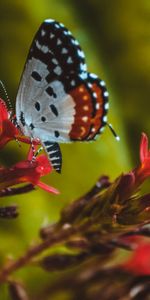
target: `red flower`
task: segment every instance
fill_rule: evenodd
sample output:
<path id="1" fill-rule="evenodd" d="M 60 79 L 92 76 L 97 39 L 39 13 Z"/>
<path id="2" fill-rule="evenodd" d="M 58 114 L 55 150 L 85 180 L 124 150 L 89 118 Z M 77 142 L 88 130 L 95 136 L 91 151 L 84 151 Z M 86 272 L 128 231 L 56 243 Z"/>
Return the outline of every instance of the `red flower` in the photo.
<path id="1" fill-rule="evenodd" d="M 150 275 L 150 243 L 146 242 L 141 242 L 136 248 L 133 253 L 132 255 L 128 260 L 128 261 L 123 264 L 123 268 L 127 270 L 128 271 L 132 272 L 137 275 Z"/>
<path id="2" fill-rule="evenodd" d="M 0 148 L 1 148 L 7 143 L 12 140 L 16 139 L 19 141 L 31 144 L 30 138 L 23 136 L 21 132 L 19 130 L 12 122 L 10 119 L 10 114 L 11 114 L 7 109 L 7 107 L 4 101 L 0 98 Z M 34 143 L 35 145 L 39 144 L 39 141 L 35 140 Z"/>
<path id="3" fill-rule="evenodd" d="M 33 161 L 31 160 L 33 156 L 32 152 L 32 148 L 30 146 L 30 149 L 27 160 L 22 161 L 17 163 L 13 166 L 10 168 L 5 168 L 1 167 L 0 170 L 0 189 L 2 190 L 17 184 L 22 183 L 30 183 L 34 185 L 38 186 L 48 192 L 56 194 L 60 194 L 58 190 L 52 187 L 47 185 L 39 180 L 40 178 L 41 177 L 48 174 L 52 171 L 52 167 L 46 155 L 43 154 L 39 156 Z"/>
<path id="4" fill-rule="evenodd" d="M 47 185 L 39 180 L 42 176 L 50 173 L 52 171 L 52 167 L 46 155 L 41 155 L 37 157 L 33 162 L 32 159 L 33 155 L 31 146 L 30 147 L 29 153 L 27 158 L 28 159 L 17 163 L 13 166 L 9 168 L 0 167 L 0 190 L 2 191 L 9 187 L 21 183 L 30 183 L 36 185 L 45 190 L 52 193 L 56 194 L 60 193 L 56 189 L 52 187 Z M 0 147 L 2 147 L 8 142 L 14 138 L 26 143 L 31 143 L 30 138 L 22 136 L 18 129 L 15 126 L 10 119 L 10 113 L 7 109 L 5 102 L 0 98 Z M 39 144 L 39 141 L 34 141 L 35 145 Z"/>
<path id="5" fill-rule="evenodd" d="M 150 150 L 148 150 L 148 138 L 145 133 L 142 133 L 140 145 L 140 165 L 136 168 L 127 174 L 123 175 L 120 181 L 119 186 L 120 193 L 122 193 L 122 195 L 126 192 L 130 193 L 137 189 L 144 181 L 148 177 L 150 176 Z"/>
<path id="6" fill-rule="evenodd" d="M 5 144 L 11 140 L 13 140 L 19 133 L 19 131 L 18 130 L 10 120 L 10 114 L 7 109 L 5 102 L 0 98 L 0 147 L 2 148 Z"/>
<path id="7" fill-rule="evenodd" d="M 150 150 L 148 150 L 148 138 L 145 133 L 142 133 L 141 141 L 140 146 L 140 158 L 141 164 L 137 171 L 137 173 L 141 181 L 142 181 L 146 180 L 144 179 L 150 176 Z"/>

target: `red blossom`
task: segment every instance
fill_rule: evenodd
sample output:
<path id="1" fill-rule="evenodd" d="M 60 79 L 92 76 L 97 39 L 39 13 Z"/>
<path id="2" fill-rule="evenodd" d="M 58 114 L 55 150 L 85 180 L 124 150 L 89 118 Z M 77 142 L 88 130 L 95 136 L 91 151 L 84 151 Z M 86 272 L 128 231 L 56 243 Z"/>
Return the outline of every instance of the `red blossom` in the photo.
<path id="1" fill-rule="evenodd" d="M 52 170 L 52 167 L 46 155 L 41 155 L 37 157 L 33 162 L 32 158 L 33 158 L 32 148 L 30 147 L 29 153 L 27 158 L 28 159 L 17 163 L 13 166 L 9 168 L 0 167 L 0 190 L 2 191 L 9 187 L 13 186 L 20 183 L 30 183 L 39 187 L 47 191 L 56 194 L 60 193 L 56 189 L 52 187 L 47 185 L 39 180 L 42 176 L 49 174 Z M 22 135 L 19 130 L 12 122 L 10 118 L 10 113 L 7 108 L 5 103 L 0 97 L 0 148 L 2 148 L 5 144 L 11 140 L 17 139 L 18 140 L 30 144 L 31 142 L 29 138 Z M 39 144 L 39 141 L 34 141 L 35 145 Z"/>
<path id="2" fill-rule="evenodd" d="M 150 275 L 150 243 L 143 241 L 138 245 L 132 254 L 132 256 L 123 264 L 123 268 L 137 275 Z"/>
<path id="3" fill-rule="evenodd" d="M 148 150 L 148 138 L 145 133 L 142 133 L 140 145 L 140 165 L 128 173 L 124 174 L 123 175 L 119 177 L 119 183 L 116 187 L 117 192 L 120 196 L 123 202 L 124 198 L 126 200 L 128 196 L 134 193 L 137 189 L 150 175 L 150 150 Z"/>
<path id="4" fill-rule="evenodd" d="M 130 188 L 136 190 L 145 180 L 146 179 L 150 176 L 150 151 L 148 148 L 148 138 L 146 134 L 144 133 L 143 132 L 141 136 L 140 149 L 140 165 L 129 173 L 127 174 L 130 175 L 132 177 L 132 181 L 131 184 L 128 185 L 128 191 Z"/>
<path id="5" fill-rule="evenodd" d="M 148 138 L 146 134 L 144 133 L 142 133 L 140 147 L 140 161 L 141 163 L 139 167 L 137 167 L 134 171 L 136 179 L 136 181 L 138 184 L 139 185 L 143 182 L 144 182 L 145 179 L 150 176 L 150 150 L 148 148 Z"/>
<path id="6" fill-rule="evenodd" d="M 22 134 L 19 130 L 13 123 L 10 118 L 10 116 L 11 112 L 9 112 L 6 105 L 4 101 L 0 98 L 0 148 L 1 148 L 10 141 L 16 139 L 19 141 L 29 144 L 31 144 L 31 142 L 29 138 L 22 135 Z M 40 143 L 39 142 L 38 140 L 34 140 L 34 142 L 32 142 L 36 145 Z"/>
<path id="7" fill-rule="evenodd" d="M 143 176 L 147 177 L 150 176 L 150 150 L 148 150 L 148 138 L 145 133 L 142 133 L 140 148 L 140 157 L 141 165 L 140 170 L 143 175 Z"/>
<path id="8" fill-rule="evenodd" d="M 31 160 L 32 154 L 32 149 L 30 146 L 30 149 L 27 160 L 22 161 L 17 163 L 13 166 L 10 168 L 5 168 L 1 167 L 0 170 L 0 189 L 2 190 L 8 187 L 10 187 L 17 184 L 24 183 L 30 183 L 34 185 L 38 186 L 48 192 L 56 194 L 60 194 L 58 190 L 52 187 L 47 185 L 39 180 L 42 176 L 46 175 L 52 172 L 52 167 L 46 155 L 43 154 L 38 156 L 34 161 Z"/>
<path id="9" fill-rule="evenodd" d="M 5 102 L 0 98 L 0 148 L 2 148 L 5 144 L 11 140 L 13 140 L 19 133 L 18 129 L 17 129 L 11 121 L 10 118 L 10 114 L 7 109 Z"/>

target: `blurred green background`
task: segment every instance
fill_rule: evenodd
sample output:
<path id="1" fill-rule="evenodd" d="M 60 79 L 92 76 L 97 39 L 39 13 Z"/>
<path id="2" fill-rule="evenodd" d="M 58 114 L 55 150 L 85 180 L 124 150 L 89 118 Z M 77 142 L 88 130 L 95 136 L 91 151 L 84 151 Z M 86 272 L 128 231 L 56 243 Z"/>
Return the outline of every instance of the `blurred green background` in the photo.
<path id="1" fill-rule="evenodd" d="M 63 167 L 61 175 L 53 173 L 45 178 L 45 182 L 54 186 L 60 190 L 60 196 L 53 196 L 39 189 L 28 194 L 1 200 L 1 205 L 6 205 L 14 203 L 18 204 L 20 208 L 20 217 L 16 220 L 0 220 L 0 233 L 1 237 L 0 255 L 1 263 L 7 254 L 16 257 L 22 253 L 29 243 L 37 240 L 39 228 L 44 224 L 56 221 L 59 216 L 60 209 L 69 202 L 86 192 L 101 174 L 108 174 L 112 180 L 122 172 L 128 171 L 138 163 L 138 156 L 140 135 L 143 130 L 149 135 L 150 126 L 149 117 L 150 101 L 149 103 L 150 83 L 150 0 L 112 0 L 30 0 L 25 1 L 13 0 L 0 0 L 0 79 L 5 83 L 9 96 L 14 103 L 21 74 L 32 39 L 40 24 L 46 18 L 52 18 L 65 24 L 79 41 L 85 53 L 89 71 L 96 73 L 106 82 L 110 97 L 109 121 L 113 126 L 121 139 L 118 144 L 107 127 L 104 132 L 94 143 L 80 143 L 61 145 L 63 157 Z M 8 166 L 21 159 L 25 159 L 28 147 L 23 144 L 21 150 L 15 142 L 11 142 L 1 152 L 0 160 L 3 165 Z M 37 270 L 32 272 L 26 269 L 22 274 L 28 286 L 33 289 L 39 279 L 44 281 L 49 279 L 49 275 L 43 277 L 43 272 Z M 9 299 L 6 291 L 1 290 L 0 299 Z M 0 95 L 4 95 L 2 89 Z"/>

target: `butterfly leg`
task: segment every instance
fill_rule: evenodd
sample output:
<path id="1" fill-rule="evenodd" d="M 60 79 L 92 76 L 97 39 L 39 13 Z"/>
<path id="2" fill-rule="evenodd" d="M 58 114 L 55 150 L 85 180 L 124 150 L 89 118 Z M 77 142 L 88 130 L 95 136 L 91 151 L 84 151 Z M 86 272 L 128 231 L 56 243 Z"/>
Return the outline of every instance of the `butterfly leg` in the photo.
<path id="1" fill-rule="evenodd" d="M 36 151 L 35 156 L 36 157 L 37 157 L 39 153 L 43 150 L 43 147 L 42 146 Z"/>
<path id="2" fill-rule="evenodd" d="M 31 144 L 32 154 L 32 158 L 31 162 L 34 162 L 36 158 L 36 150 L 34 144 L 34 140 L 32 136 L 31 139 Z"/>
<path id="3" fill-rule="evenodd" d="M 17 143 L 20 148 L 21 146 L 21 145 L 19 141 L 15 136 L 14 138 Z"/>

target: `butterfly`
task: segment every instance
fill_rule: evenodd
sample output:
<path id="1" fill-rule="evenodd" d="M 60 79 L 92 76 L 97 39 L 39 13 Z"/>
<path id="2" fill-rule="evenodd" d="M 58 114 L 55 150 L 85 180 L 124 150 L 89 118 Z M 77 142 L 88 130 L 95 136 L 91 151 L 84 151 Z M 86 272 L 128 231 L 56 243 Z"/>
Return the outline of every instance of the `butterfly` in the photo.
<path id="1" fill-rule="evenodd" d="M 87 66 L 85 60 L 85 56 L 77 40 L 73 37 L 71 33 L 63 24 L 51 19 L 47 19 L 41 25 L 34 38 L 29 51 L 21 79 L 16 99 L 16 115 L 17 123 L 21 131 L 24 135 L 29 137 L 33 140 L 39 140 L 49 158 L 54 169 L 60 173 L 62 165 L 62 157 L 59 143 L 66 143 L 74 141 L 88 141 L 93 140 L 104 130 L 104 126 L 107 124 L 108 98 L 108 93 L 104 81 L 98 78 L 98 76 L 87 71 Z"/>

